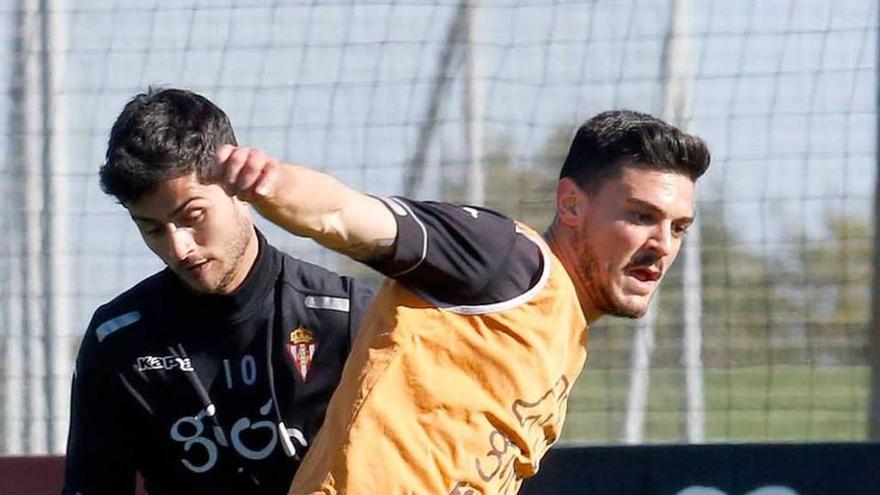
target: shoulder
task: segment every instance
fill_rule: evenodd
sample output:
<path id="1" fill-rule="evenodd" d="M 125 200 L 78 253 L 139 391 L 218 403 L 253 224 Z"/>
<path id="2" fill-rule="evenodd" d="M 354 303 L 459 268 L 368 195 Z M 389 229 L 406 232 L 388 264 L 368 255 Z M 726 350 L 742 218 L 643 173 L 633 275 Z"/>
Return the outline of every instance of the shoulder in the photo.
<path id="1" fill-rule="evenodd" d="M 286 254 L 282 254 L 284 259 L 282 275 L 284 282 L 300 292 L 307 293 L 317 292 L 326 293 L 345 294 L 353 282 L 352 278 L 339 274 L 318 265 L 298 259 Z"/>
<path id="2" fill-rule="evenodd" d="M 169 274 L 164 270 L 147 278 L 96 309 L 84 335 L 77 360 L 77 370 L 83 365 L 93 364 L 95 361 L 102 360 L 102 356 L 110 356 L 124 354 L 124 349 L 137 347 L 136 341 L 142 338 L 148 321 L 162 314 L 162 295 L 168 290 Z"/>
<path id="3" fill-rule="evenodd" d="M 281 275 L 284 283 L 303 296 L 306 307 L 319 310 L 321 306 L 332 305 L 334 300 L 339 299 L 339 304 L 349 307 L 345 301 L 356 299 L 360 305 L 372 298 L 375 292 L 373 287 L 352 277 L 342 275 L 315 264 L 298 259 L 286 254 L 282 254 L 284 261 Z"/>
<path id="4" fill-rule="evenodd" d="M 161 304 L 160 296 L 168 289 L 168 282 L 169 274 L 165 271 L 161 271 L 145 279 L 98 308 L 95 312 L 89 330 L 95 332 L 98 339 L 102 341 L 115 332 L 139 320 L 145 315 Z"/>
<path id="5" fill-rule="evenodd" d="M 349 343 L 353 338 L 360 325 L 361 318 L 369 307 L 376 293 L 375 288 L 354 278 L 342 275 L 317 265 L 297 259 L 284 253 L 283 257 L 281 278 L 283 282 L 294 294 L 288 292 L 281 296 L 286 299 L 292 297 L 296 301 L 291 301 L 295 307 L 301 307 L 308 314 L 315 315 L 314 324 L 330 325 L 331 328 L 346 329 Z"/>
<path id="6" fill-rule="evenodd" d="M 415 201 L 404 198 L 395 197 L 384 200 L 397 219 L 399 231 L 393 256 L 372 262 L 370 266 L 428 296 L 433 300 L 454 305 L 469 305 L 498 303 L 520 296 L 534 284 L 542 272 L 543 261 L 539 247 L 523 235 L 519 226 L 515 221 L 500 213 L 483 207 L 424 201 Z"/>

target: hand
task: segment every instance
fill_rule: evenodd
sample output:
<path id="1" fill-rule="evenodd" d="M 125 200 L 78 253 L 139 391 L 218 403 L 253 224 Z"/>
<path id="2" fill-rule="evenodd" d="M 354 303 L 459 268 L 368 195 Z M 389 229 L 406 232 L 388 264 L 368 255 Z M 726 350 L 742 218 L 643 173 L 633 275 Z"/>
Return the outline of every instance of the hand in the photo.
<path id="1" fill-rule="evenodd" d="M 281 169 L 279 160 L 256 148 L 237 147 L 229 145 L 222 145 L 215 151 L 215 158 L 217 166 L 215 176 L 218 182 L 226 191 L 230 195 L 234 195 L 245 201 L 253 203 L 274 197 L 280 181 Z"/>
<path id="2" fill-rule="evenodd" d="M 312 238 L 324 246 L 359 260 L 373 259 L 393 252 L 397 231 L 396 219 L 382 201 L 349 188 L 331 176 L 302 165 L 283 163 L 258 149 L 222 145 L 215 151 L 216 167 L 212 178 L 228 193 L 250 203 L 261 216 L 295 235 Z"/>

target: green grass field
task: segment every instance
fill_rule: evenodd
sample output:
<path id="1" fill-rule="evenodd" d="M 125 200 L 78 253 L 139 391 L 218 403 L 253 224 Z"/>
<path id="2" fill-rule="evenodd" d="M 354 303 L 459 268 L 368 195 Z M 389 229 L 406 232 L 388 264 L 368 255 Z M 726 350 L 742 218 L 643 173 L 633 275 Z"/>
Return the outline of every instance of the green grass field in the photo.
<path id="1" fill-rule="evenodd" d="M 867 439 L 867 404 L 869 393 L 869 369 L 865 366 L 787 366 L 704 369 L 705 417 L 706 441 L 711 442 L 780 442 L 859 441 Z M 570 402 L 568 418 L 561 441 L 594 444 L 621 443 L 629 382 L 628 369 L 593 369 L 588 366 L 575 385 Z M 650 378 L 650 390 L 645 428 L 645 442 L 677 443 L 685 441 L 685 419 L 684 375 L 680 369 L 653 369 Z"/>

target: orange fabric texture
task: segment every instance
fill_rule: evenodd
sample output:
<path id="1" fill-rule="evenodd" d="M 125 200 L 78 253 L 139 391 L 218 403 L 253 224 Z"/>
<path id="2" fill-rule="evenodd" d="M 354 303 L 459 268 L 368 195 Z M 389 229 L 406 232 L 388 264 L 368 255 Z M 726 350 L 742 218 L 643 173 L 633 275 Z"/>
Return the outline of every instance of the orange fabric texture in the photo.
<path id="1" fill-rule="evenodd" d="M 398 282 L 386 280 L 365 319 L 343 373 L 342 381 L 330 404 L 324 426 L 296 474 L 290 494 L 451 494 L 464 495 L 517 493 L 523 478 L 536 474 L 540 459 L 557 439 L 563 425 L 569 393 L 586 360 L 588 330 L 573 285 L 564 268 L 536 233 L 528 232 L 545 254 L 545 279 L 525 295 L 509 302 L 475 307 L 440 308 Z"/>

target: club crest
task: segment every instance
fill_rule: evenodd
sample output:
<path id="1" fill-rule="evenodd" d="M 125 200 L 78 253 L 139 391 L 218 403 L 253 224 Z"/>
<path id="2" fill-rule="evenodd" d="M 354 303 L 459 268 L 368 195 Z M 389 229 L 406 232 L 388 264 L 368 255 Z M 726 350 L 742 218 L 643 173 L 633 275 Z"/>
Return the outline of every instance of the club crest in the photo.
<path id="1" fill-rule="evenodd" d="M 316 343 L 313 334 L 310 330 L 303 328 L 296 328 L 290 332 L 287 348 L 293 360 L 296 369 L 303 381 L 305 381 L 309 373 L 316 347 Z"/>

